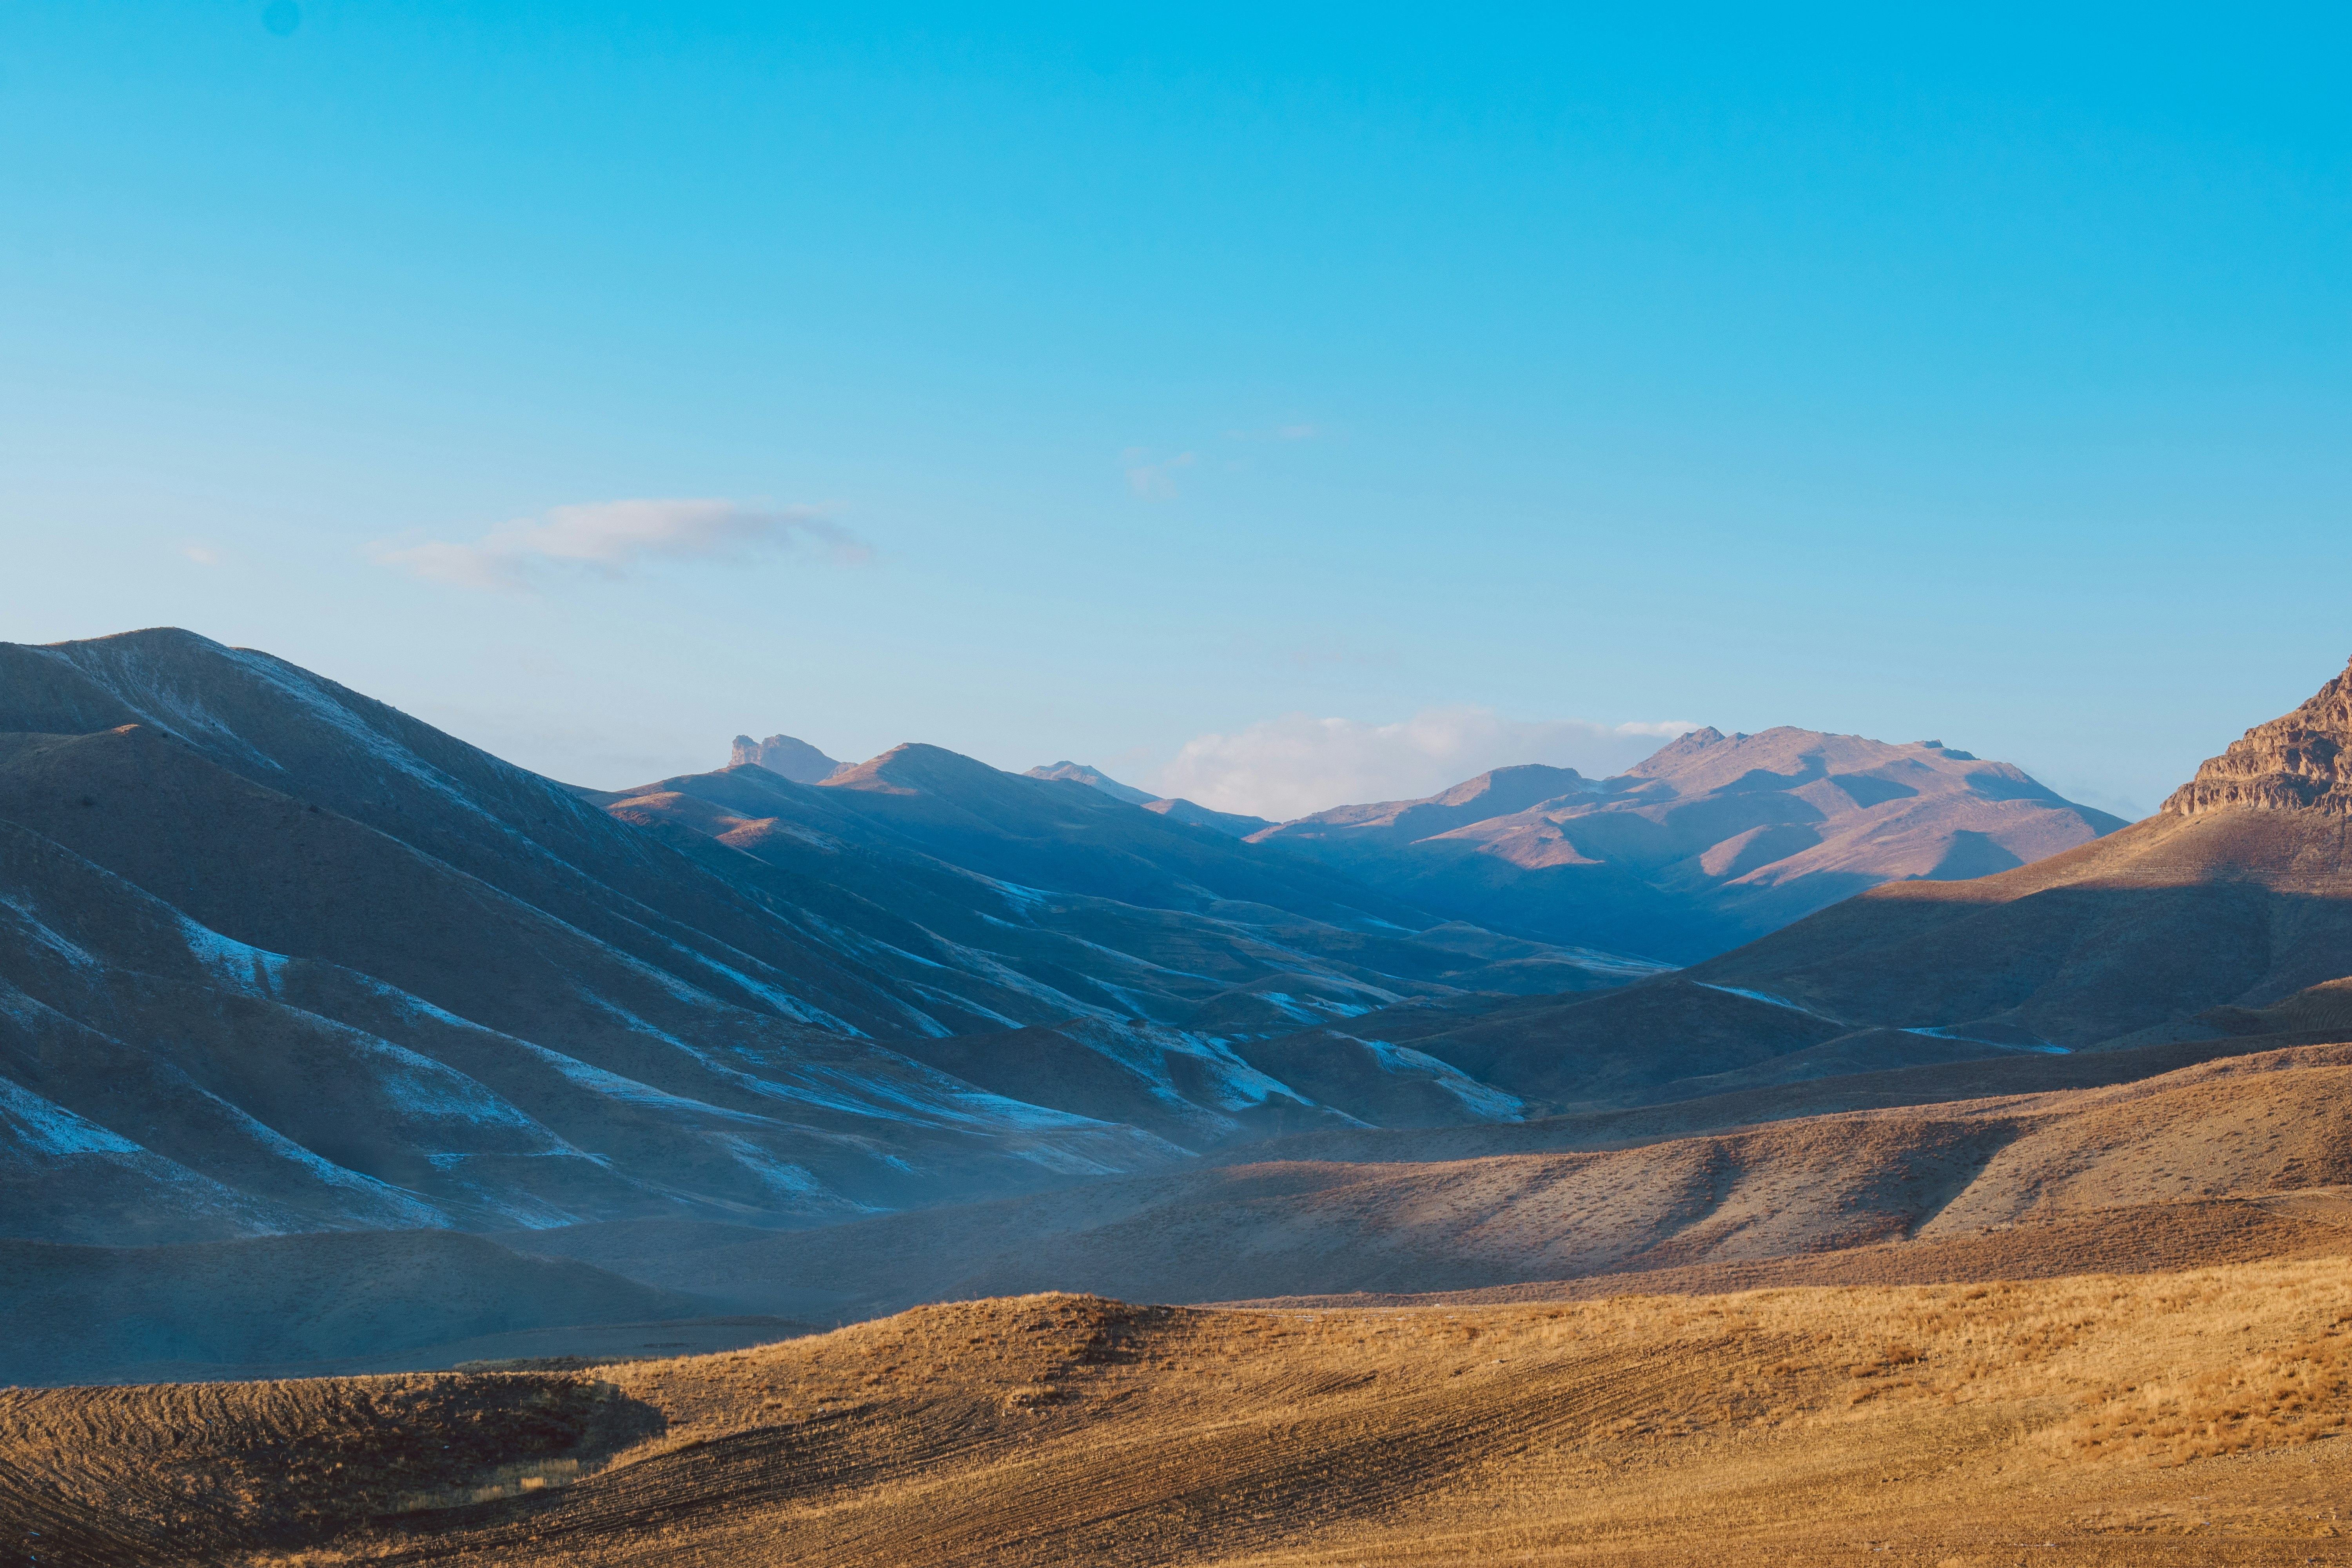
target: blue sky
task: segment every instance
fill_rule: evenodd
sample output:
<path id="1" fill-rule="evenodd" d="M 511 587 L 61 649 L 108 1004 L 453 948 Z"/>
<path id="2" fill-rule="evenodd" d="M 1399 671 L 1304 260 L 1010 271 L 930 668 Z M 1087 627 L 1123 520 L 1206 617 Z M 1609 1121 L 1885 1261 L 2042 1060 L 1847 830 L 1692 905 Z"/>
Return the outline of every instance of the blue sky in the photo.
<path id="1" fill-rule="evenodd" d="M 0 637 L 37 642 L 169 622 L 284 655 L 556 775 L 607 786 L 717 763 L 733 732 L 792 731 L 844 758 L 922 738 L 1013 768 L 1069 756 L 1227 805 L 1288 813 L 1524 759 L 1622 766 L 1671 721 L 1936 739 L 2017 763 L 2093 804 L 2141 811 L 2242 728 L 2296 704 L 2352 654 L 2347 424 L 2352 157 L 2341 8 L 1567 11 L 1191 8 L 1152 16 L 780 6 L 11 0 L 0 30 Z"/>

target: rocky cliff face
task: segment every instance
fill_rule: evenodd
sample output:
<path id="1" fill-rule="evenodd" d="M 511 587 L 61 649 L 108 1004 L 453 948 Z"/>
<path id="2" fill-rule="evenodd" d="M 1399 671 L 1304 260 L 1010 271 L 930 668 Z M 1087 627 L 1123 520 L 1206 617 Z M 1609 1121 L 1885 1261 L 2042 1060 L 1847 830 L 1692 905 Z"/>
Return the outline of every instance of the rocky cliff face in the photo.
<path id="1" fill-rule="evenodd" d="M 2347 668 L 2294 712 L 2250 730 L 2223 753 L 2202 763 L 2195 778 L 2163 803 L 2161 813 L 2186 816 L 2236 805 L 2263 809 L 2308 809 L 2352 816 L 2352 664 Z"/>

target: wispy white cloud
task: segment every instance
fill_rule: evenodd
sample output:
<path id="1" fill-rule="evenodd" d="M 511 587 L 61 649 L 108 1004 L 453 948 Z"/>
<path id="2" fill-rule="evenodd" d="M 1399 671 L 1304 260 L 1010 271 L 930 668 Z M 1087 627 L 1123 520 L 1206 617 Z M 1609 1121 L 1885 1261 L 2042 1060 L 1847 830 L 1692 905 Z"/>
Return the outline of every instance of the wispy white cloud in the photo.
<path id="1" fill-rule="evenodd" d="M 1423 797 L 1496 767 L 1531 763 L 1573 767 L 1594 778 L 1621 773 L 1674 737 L 1697 726 L 1684 721 L 1608 725 L 1572 721 L 1513 721 L 1478 706 L 1425 710 L 1404 721 L 1384 724 L 1292 713 L 1228 734 L 1206 734 L 1189 742 L 1160 773 L 1158 788 L 1213 808 L 1285 820 L 1345 804 Z"/>
<path id="2" fill-rule="evenodd" d="M 381 542 L 367 550 L 372 561 L 425 579 L 472 587 L 525 590 L 566 574 L 625 577 L 658 562 L 740 558 L 760 552 L 799 550 L 814 552 L 841 564 L 859 564 L 871 557 L 871 549 L 845 530 L 808 508 L 758 509 L 723 499 L 651 499 L 614 500 L 553 508 L 540 516 L 499 524 L 471 543 L 433 540 L 407 546 Z"/>
<path id="3" fill-rule="evenodd" d="M 179 552 L 184 559 L 199 566 L 209 567 L 218 566 L 226 560 L 226 552 L 218 546 L 204 542 L 191 542 L 183 546 Z"/>
<path id="4" fill-rule="evenodd" d="M 1197 454 L 1189 450 L 1169 458 L 1152 461 L 1148 448 L 1129 447 L 1121 453 L 1121 462 L 1130 489 L 1138 496 L 1149 500 L 1173 500 L 1179 494 L 1175 476 L 1179 471 L 1193 467 L 1197 461 Z"/>

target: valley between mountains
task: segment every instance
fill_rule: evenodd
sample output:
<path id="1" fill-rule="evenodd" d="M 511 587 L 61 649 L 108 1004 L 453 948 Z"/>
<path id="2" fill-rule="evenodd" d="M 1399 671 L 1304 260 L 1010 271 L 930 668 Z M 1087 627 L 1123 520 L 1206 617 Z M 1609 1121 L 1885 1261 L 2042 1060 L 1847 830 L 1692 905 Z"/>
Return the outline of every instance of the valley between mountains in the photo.
<path id="1" fill-rule="evenodd" d="M 789 736 L 738 737 L 729 766 L 608 790 L 543 779 L 268 654 L 166 630 L 0 652 L 0 1549 L 39 1562 L 1671 1563 L 1869 1552 L 1916 1563 L 2336 1561 L 2352 1351 L 2352 668 L 2209 763 L 2152 817 L 2123 825 L 1958 749 L 1798 731 L 1690 731 L 1619 778 L 1506 767 L 1423 801 L 1362 804 L 1276 825 L 1150 796 L 1072 761 L 1014 775 L 921 743 L 845 764 Z"/>
<path id="2" fill-rule="evenodd" d="M 1682 1097 L 1730 1073 L 1764 1082 L 2050 1047 L 2005 1023 L 1967 1037 L 1855 1026 L 1966 1024 L 1956 1015 L 1851 1019 L 1680 978 L 1648 953 L 1566 942 L 1422 906 L 1313 856 L 1142 809 L 1087 781 L 1015 776 L 921 744 L 845 767 L 804 746 L 787 764 L 814 785 L 756 762 L 604 793 L 541 779 L 282 660 L 164 630 L 52 647 L 0 647 L 1 1171 L 16 1240 L 116 1247 L 361 1230 L 534 1231 L 642 1220 L 795 1228 L 1192 1165 L 1215 1152 L 1314 1132 L 1521 1122 L 1558 1110 Z M 1829 737 L 1776 789 L 1737 763 L 1786 758 L 1789 732 L 1748 740 L 1685 736 L 1612 799 L 1643 850 L 1629 866 L 1727 832 L 1753 859 L 1754 819 L 1837 818 L 1815 802 L 1902 801 L 1881 875 L 1923 874 L 1919 801 L 1949 803 L 1958 846 L 1993 810 L 2056 842 L 2088 843 L 2103 825 L 1994 764 Z M 1529 792 L 1560 791 L 1572 816 L 1591 792 L 1563 770 L 1519 769 L 1472 782 L 1437 804 L 1373 813 L 1377 835 L 1418 814 L 1450 825 L 1486 808 L 1528 816 Z M 1685 943 L 1715 917 L 1692 906 Z"/>

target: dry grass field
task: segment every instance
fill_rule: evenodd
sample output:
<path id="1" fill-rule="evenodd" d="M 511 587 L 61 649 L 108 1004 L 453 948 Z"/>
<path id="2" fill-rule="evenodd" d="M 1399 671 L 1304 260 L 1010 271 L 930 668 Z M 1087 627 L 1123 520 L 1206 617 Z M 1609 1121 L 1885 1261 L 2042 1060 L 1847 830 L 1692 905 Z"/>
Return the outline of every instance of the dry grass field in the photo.
<path id="1" fill-rule="evenodd" d="M 1598 1300 L 1281 1310 L 1147 1307 L 1063 1294 L 941 1305 L 755 1351 L 590 1368 L 247 1384 L 0 1392 L 0 1560 L 59 1563 L 541 1563 L 1433 1565 L 1469 1563 L 2296 1563 L 2351 1561 L 2352 1260 L 2336 1256 L 2177 1271 L 1979 1284 L 1820 1286 Z"/>

